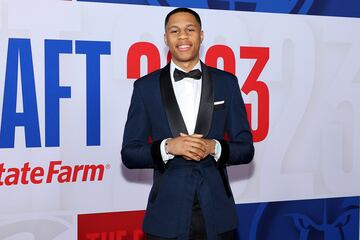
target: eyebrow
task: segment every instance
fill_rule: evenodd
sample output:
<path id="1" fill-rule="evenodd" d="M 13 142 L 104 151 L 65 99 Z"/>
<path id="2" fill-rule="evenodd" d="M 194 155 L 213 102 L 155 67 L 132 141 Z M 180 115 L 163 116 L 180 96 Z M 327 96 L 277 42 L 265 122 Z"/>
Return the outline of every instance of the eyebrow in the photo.
<path id="1" fill-rule="evenodd" d="M 171 25 L 167 27 L 167 29 L 174 28 L 181 28 L 179 26 L 175 25 Z M 193 24 L 189 24 L 184 27 L 199 27 L 197 25 Z"/>

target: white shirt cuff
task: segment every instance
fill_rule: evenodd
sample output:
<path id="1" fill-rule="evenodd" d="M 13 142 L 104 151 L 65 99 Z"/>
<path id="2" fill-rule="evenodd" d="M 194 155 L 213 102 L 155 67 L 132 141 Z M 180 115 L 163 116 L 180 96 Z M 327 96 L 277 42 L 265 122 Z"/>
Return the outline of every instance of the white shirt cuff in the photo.
<path id="1" fill-rule="evenodd" d="M 161 155 L 164 163 L 166 164 L 168 160 L 170 160 L 174 158 L 174 155 L 166 153 L 165 148 L 165 142 L 169 139 L 171 138 L 166 138 L 168 139 L 165 139 L 161 142 L 160 147 Z"/>
<path id="2" fill-rule="evenodd" d="M 215 152 L 212 156 L 214 157 L 215 161 L 218 161 L 221 155 L 221 152 L 222 150 L 220 142 L 215 139 L 212 139 L 216 142 L 215 147 Z"/>

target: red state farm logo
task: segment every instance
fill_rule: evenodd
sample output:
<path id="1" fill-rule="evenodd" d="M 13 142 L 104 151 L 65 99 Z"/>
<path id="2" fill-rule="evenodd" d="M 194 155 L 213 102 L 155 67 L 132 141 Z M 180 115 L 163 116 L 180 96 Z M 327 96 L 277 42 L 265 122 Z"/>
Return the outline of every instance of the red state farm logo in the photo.
<path id="1" fill-rule="evenodd" d="M 76 165 L 72 166 L 63 164 L 59 159 L 58 161 L 50 161 L 47 168 L 40 166 L 31 166 L 29 162 L 24 163 L 22 167 L 11 167 L 7 168 L 4 163 L 0 163 L 0 186 L 9 186 L 22 184 L 23 185 L 32 184 L 53 183 L 66 183 L 82 181 L 82 182 L 95 181 L 102 181 L 104 176 L 105 169 L 110 169 L 109 165 L 97 164 L 99 165 L 92 164 L 88 164 Z"/>
<path id="2" fill-rule="evenodd" d="M 78 240 L 141 240 L 145 239 L 144 235 L 141 229 L 145 211 L 129 211 L 127 212 L 99 213 L 97 214 L 82 214 L 78 216 Z"/>

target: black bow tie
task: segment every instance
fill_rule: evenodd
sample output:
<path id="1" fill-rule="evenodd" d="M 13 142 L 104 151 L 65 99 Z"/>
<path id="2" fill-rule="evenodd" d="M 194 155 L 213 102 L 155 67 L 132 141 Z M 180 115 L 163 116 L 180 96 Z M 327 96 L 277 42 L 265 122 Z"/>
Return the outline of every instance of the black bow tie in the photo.
<path id="1" fill-rule="evenodd" d="M 173 74 L 175 82 L 178 81 L 182 80 L 184 78 L 191 78 L 199 80 L 201 78 L 202 74 L 200 70 L 199 69 L 195 69 L 187 73 L 180 70 L 176 68 L 175 69 L 174 74 Z"/>

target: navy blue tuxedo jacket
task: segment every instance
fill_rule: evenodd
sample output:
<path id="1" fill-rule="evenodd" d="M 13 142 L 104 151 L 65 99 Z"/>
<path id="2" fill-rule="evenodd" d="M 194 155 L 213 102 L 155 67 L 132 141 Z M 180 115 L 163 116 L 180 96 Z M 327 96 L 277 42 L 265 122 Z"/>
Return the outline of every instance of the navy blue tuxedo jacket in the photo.
<path id="1" fill-rule="evenodd" d="M 169 64 L 163 68 L 145 76 L 135 81 L 132 97 L 124 132 L 122 151 L 122 160 L 127 168 L 154 168 L 153 185 L 149 197 L 143 227 L 144 232 L 154 235 L 170 238 L 181 236 L 186 236 L 189 230 L 193 201 L 196 193 L 205 219 L 208 239 L 217 234 L 237 228 L 237 218 L 234 201 L 228 180 L 226 169 L 228 165 L 246 164 L 252 160 L 254 153 L 253 141 L 243 101 L 237 79 L 234 75 L 202 64 L 202 86 L 199 110 L 195 129 L 195 133 L 203 134 L 205 138 L 218 140 L 222 148 L 220 159 L 216 162 L 211 155 L 199 162 L 185 160 L 180 156 L 176 156 L 165 164 L 162 159 L 160 149 L 160 144 L 163 139 L 180 136 L 180 132 L 187 133 L 186 127 L 176 100 L 170 77 L 170 68 Z M 224 133 L 228 134 L 230 140 L 224 140 Z M 219 101 L 224 101 L 223 104 L 213 105 Z M 148 142 L 151 135 L 152 142 Z"/>

